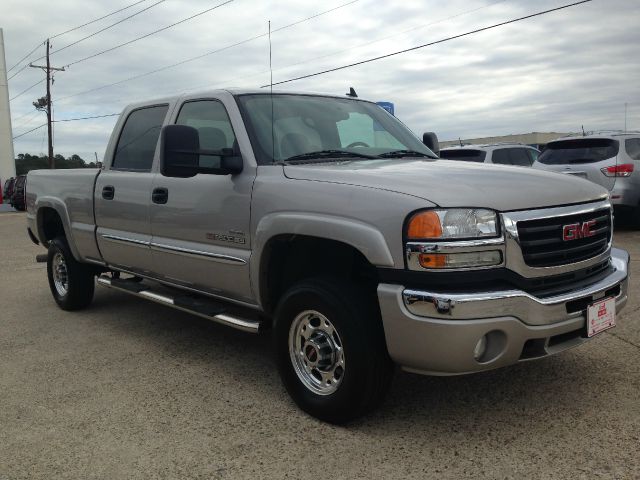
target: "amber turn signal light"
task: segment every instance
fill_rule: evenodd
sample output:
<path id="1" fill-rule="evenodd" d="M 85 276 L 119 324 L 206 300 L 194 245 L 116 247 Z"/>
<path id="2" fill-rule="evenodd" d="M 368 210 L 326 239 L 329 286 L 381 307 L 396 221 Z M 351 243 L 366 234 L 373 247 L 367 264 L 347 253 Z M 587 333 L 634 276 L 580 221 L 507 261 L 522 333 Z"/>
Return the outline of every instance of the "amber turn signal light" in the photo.
<path id="1" fill-rule="evenodd" d="M 442 235 L 442 228 L 440 218 L 435 211 L 423 211 L 415 214 L 410 220 L 407 229 L 407 235 L 408 239 L 419 239 L 440 238 Z"/>

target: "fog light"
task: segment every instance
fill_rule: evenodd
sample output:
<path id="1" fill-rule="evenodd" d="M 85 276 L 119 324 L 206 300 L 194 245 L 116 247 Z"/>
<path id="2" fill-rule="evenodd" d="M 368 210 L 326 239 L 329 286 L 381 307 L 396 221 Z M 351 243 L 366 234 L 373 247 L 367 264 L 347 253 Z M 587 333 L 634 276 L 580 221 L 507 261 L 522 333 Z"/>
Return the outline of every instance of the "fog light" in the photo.
<path id="1" fill-rule="evenodd" d="M 476 361 L 480 361 L 486 352 L 487 346 L 487 336 L 485 335 L 481 337 L 481 338 L 477 343 L 474 349 L 474 357 Z"/>

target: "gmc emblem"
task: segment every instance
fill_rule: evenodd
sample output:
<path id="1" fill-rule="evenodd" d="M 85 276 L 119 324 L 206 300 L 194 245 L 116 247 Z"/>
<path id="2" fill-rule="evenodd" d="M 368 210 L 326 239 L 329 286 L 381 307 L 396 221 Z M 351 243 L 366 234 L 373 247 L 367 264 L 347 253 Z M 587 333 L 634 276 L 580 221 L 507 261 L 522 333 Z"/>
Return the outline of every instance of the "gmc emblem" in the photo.
<path id="1" fill-rule="evenodd" d="M 593 229 L 597 223 L 594 219 L 590 221 L 584 222 L 582 224 L 578 223 L 566 225 L 563 226 L 563 241 L 569 241 L 593 236 L 597 233 Z"/>

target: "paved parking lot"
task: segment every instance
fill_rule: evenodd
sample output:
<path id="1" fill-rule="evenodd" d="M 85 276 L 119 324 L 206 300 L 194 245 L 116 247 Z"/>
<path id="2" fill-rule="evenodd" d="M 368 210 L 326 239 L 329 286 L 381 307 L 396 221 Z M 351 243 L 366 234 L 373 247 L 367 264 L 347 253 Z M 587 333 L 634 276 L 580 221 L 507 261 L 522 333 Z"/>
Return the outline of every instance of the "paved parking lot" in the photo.
<path id="1" fill-rule="evenodd" d="M 585 346 L 548 359 L 473 376 L 434 378 L 398 373 L 387 401 L 377 413 L 346 427 L 329 426 L 305 415 L 294 406 L 281 385 L 270 356 L 268 338 L 252 336 L 113 291 L 98 288 L 93 306 L 85 312 L 69 313 L 57 309 L 48 290 L 44 264 L 35 264 L 35 255 L 44 251 L 27 240 L 24 214 L 4 213 L 0 215 L 0 479 L 247 478 L 562 478 L 640 478 L 640 333 L 638 283 L 632 280 L 630 303 L 618 320 L 619 326 Z M 630 250 L 633 258 L 640 259 L 640 232 L 616 231 L 616 244 Z M 638 278 L 640 263 L 632 261 L 632 275 Z"/>

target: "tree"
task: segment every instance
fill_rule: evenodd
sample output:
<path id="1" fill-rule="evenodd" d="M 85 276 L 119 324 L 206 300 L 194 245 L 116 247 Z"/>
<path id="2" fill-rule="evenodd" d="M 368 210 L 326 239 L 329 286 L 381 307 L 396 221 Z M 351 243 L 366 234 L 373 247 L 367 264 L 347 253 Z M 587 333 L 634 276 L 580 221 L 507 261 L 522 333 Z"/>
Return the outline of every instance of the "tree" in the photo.
<path id="1" fill-rule="evenodd" d="M 19 153 L 15 159 L 16 171 L 17 175 L 25 174 L 32 170 L 43 169 L 48 169 L 48 157 L 44 155 L 37 156 L 26 153 Z M 87 164 L 79 155 L 75 154 L 65 159 L 62 155 L 58 154 L 54 156 L 56 169 L 82 168 L 96 168 L 96 164 L 93 162 Z"/>

